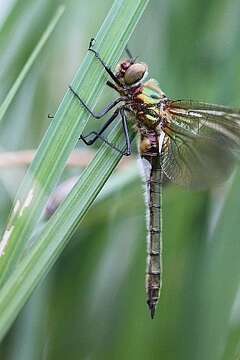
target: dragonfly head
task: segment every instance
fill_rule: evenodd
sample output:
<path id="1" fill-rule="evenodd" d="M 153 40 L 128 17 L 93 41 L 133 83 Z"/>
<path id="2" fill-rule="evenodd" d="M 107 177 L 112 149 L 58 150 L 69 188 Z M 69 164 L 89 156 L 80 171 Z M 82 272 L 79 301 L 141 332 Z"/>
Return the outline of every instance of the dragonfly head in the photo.
<path id="1" fill-rule="evenodd" d="M 148 68 L 146 64 L 142 63 L 136 63 L 135 64 L 134 59 L 127 59 L 122 62 L 117 66 L 116 73 L 117 78 L 119 79 L 122 84 L 128 87 L 132 87 L 137 85 L 147 76 L 148 72 Z"/>

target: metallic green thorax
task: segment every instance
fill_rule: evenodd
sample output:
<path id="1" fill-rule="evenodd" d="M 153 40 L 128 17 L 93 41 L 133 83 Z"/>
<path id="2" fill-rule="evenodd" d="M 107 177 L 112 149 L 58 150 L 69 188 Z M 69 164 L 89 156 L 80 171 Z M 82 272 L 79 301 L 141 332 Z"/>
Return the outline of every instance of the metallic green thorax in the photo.
<path id="1" fill-rule="evenodd" d="M 152 79 L 148 81 L 142 86 L 142 89 L 141 93 L 137 95 L 137 99 L 143 102 L 147 107 L 141 119 L 144 125 L 148 128 L 152 128 L 156 126 L 159 122 L 160 118 L 160 113 L 159 106 L 158 108 L 159 103 L 164 96 L 163 92 L 162 92 L 158 86 L 157 82 Z"/>

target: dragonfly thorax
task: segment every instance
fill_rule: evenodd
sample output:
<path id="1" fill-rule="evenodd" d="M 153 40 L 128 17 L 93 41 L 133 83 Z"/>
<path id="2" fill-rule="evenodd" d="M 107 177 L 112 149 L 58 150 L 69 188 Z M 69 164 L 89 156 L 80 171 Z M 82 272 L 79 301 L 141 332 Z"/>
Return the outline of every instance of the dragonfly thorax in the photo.
<path id="1" fill-rule="evenodd" d="M 165 95 L 159 87 L 157 82 L 153 79 L 150 79 L 141 86 L 136 88 L 133 97 L 132 109 L 135 113 L 137 121 L 142 128 L 142 126 L 148 129 L 157 129 L 158 125 L 161 124 L 162 120 L 165 116 L 165 104 L 167 99 Z"/>

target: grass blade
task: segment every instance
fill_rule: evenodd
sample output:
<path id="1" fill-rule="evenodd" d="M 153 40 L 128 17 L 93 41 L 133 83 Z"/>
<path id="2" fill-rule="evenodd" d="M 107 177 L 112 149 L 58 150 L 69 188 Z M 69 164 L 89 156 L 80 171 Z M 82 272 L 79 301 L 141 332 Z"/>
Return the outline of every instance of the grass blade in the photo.
<path id="1" fill-rule="evenodd" d="M 22 69 L 16 80 L 7 95 L 0 107 L 0 124 L 2 121 L 4 116 L 12 101 L 23 81 L 26 76 L 30 70 L 34 62 L 40 53 L 56 26 L 58 22 L 64 11 L 65 7 L 60 5 L 46 30 L 43 34 L 37 45 L 30 56 L 28 60 Z"/>
<path id="2" fill-rule="evenodd" d="M 49 221 L 44 230 L 37 243 L 19 264 L 6 282 L 0 292 L 0 338 L 2 338 L 13 321 L 21 308 L 27 300 L 33 290 L 49 270 L 65 246 L 75 228 L 79 223 L 111 174 L 122 155 L 113 150 L 109 151 L 109 146 L 104 143 L 89 166 L 84 172 L 66 200 Z M 114 141 L 120 147 L 124 140 L 120 123 L 114 128 L 110 141 Z"/>
<path id="3" fill-rule="evenodd" d="M 45 137 L 40 145 L 39 149 L 18 193 L 13 212 L 0 245 L 1 254 L 0 263 L 0 280 L 2 284 L 11 273 L 21 255 L 23 248 L 31 235 L 36 224 L 44 208 L 48 197 L 62 172 L 66 161 L 70 153 L 86 123 L 87 119 L 86 115 L 70 92 L 67 92 Z M 66 201 L 50 221 L 36 246 L 26 257 L 15 270 L 1 291 L 1 302 L 0 306 L 1 322 L 0 335 L 4 335 L 20 309 L 29 296 L 31 292 L 38 283 L 60 253 L 66 242 L 66 238 L 73 230 L 101 189 L 122 156 L 114 151 L 110 151 L 108 146 L 103 145 L 92 164 L 84 173 L 79 184 L 75 187 Z M 115 63 L 118 59 L 148 2 L 144 0 L 133 1 L 119 0 L 114 2 L 113 6 L 109 13 L 96 38 L 96 43 L 100 50 L 102 55 L 106 62 Z M 73 87 L 77 90 L 81 87 L 80 95 L 91 105 L 103 87 L 105 80 L 102 68 L 89 53 L 74 80 Z M 123 143 L 122 130 L 118 128 L 113 135 L 114 142 L 119 139 L 119 146 Z M 59 233 L 60 224 L 64 225 Z"/>

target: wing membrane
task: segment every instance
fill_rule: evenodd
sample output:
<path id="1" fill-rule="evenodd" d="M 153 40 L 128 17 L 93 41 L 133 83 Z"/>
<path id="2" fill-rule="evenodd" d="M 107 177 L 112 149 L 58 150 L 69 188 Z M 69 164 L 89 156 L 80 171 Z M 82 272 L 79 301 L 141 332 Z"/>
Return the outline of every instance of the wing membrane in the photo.
<path id="1" fill-rule="evenodd" d="M 220 183 L 228 177 L 233 169 L 234 163 L 240 152 L 240 111 L 221 106 L 189 101 L 169 101 L 166 106 L 167 124 L 162 128 L 167 135 L 162 154 L 162 166 L 165 173 L 172 181 L 178 184 L 194 188 L 205 188 Z"/>

